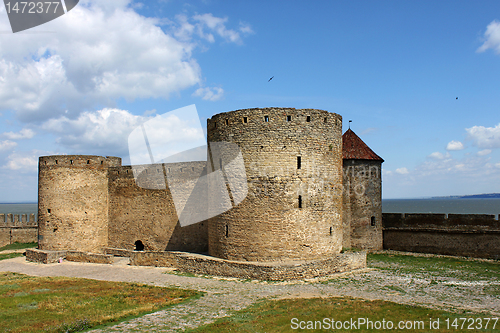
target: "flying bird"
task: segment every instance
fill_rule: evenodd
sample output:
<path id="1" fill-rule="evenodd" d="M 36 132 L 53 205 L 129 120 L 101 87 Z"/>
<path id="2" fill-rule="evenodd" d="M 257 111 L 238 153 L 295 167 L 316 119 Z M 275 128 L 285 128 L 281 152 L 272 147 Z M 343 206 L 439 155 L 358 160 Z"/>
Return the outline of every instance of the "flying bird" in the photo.
<path id="1" fill-rule="evenodd" d="M 458 100 L 458 97 L 456 97 L 456 100 Z"/>
<path id="2" fill-rule="evenodd" d="M 267 81 L 269 82 L 275 77 L 273 76 Z"/>

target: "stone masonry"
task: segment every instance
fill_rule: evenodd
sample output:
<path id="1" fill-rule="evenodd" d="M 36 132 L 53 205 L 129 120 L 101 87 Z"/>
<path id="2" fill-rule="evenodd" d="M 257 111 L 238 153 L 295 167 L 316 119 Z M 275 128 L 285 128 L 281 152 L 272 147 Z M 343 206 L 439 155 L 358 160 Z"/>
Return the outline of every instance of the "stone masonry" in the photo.
<path id="1" fill-rule="evenodd" d="M 315 109 L 266 108 L 240 110 L 218 114 L 207 120 L 207 137 L 209 144 L 225 142 L 238 146 L 245 165 L 247 196 L 236 204 L 232 196 L 233 208 L 209 219 L 184 227 L 180 226 L 171 191 L 165 179 L 176 179 L 192 188 L 200 177 L 219 169 L 226 178 L 232 164 L 211 159 L 214 154 L 210 147 L 207 153 L 208 161 L 161 164 L 143 166 L 139 175 L 134 175 L 132 166 L 121 166 L 121 158 L 84 155 L 44 156 L 39 159 L 39 186 L 38 215 L 39 251 L 70 251 L 75 258 L 94 258 L 91 254 L 126 253 L 136 250 L 149 252 L 176 251 L 207 253 L 213 257 L 244 262 L 267 262 L 286 260 L 318 260 L 338 256 L 343 247 L 356 247 L 362 249 L 378 249 L 382 247 L 380 166 L 383 160 L 354 156 L 347 159 L 343 154 L 342 117 L 337 114 Z M 179 196 L 185 204 L 191 193 L 187 190 Z M 354 144 L 364 151 L 367 147 L 359 138 Z M 345 197 L 345 188 L 352 194 Z M 211 207 L 196 207 L 202 211 Z M 149 182 L 148 186 L 137 185 Z"/>

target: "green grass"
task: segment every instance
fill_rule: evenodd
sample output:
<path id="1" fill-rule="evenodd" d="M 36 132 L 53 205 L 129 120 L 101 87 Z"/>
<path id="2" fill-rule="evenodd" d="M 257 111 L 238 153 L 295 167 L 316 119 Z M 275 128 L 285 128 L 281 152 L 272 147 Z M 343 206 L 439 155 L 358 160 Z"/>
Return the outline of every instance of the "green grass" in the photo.
<path id="1" fill-rule="evenodd" d="M 500 332 L 500 319 L 496 324 L 495 329 L 492 329 L 492 320 L 487 330 L 474 328 L 481 319 L 495 317 L 488 314 L 480 314 L 458 310 L 453 312 L 381 301 L 375 301 L 347 298 L 317 298 L 315 299 L 293 299 L 274 301 L 265 301 L 238 312 L 230 317 L 218 319 L 215 323 L 185 332 L 193 333 L 228 332 L 316 332 L 339 331 L 373 332 L 404 331 L 398 330 L 369 329 L 365 326 L 357 329 L 334 329 L 324 326 L 323 318 L 332 318 L 336 321 L 350 321 L 352 317 L 356 321 L 360 318 L 367 318 L 373 322 L 385 320 L 391 321 L 396 325 L 401 321 L 408 321 L 412 323 L 423 322 L 423 329 L 403 330 L 415 332 Z M 396 276 L 409 276 L 429 278 L 429 285 L 435 285 L 444 280 L 481 281 L 484 285 L 483 293 L 487 295 L 500 295 L 500 285 L 487 283 L 500 281 L 500 262 L 432 256 L 428 257 L 382 253 L 384 254 L 368 254 L 368 266 L 374 268 L 387 271 Z M 358 280 L 345 276 L 321 283 L 345 284 L 353 287 L 356 283 L 369 284 L 369 279 Z M 395 285 L 387 285 L 382 290 L 389 294 L 396 292 L 403 296 L 408 293 L 405 288 Z M 430 318 L 440 318 L 439 329 L 430 329 Z M 293 329 L 301 320 L 306 329 Z M 468 322 L 461 328 L 462 321 L 458 318 L 467 318 Z M 469 328 L 470 320 L 474 320 L 473 325 Z M 455 320 L 458 326 L 452 327 Z M 321 322 L 321 329 L 316 321 Z M 448 328 L 445 319 L 449 320 Z M 308 323 L 312 328 L 307 330 Z M 332 324 L 328 319 L 326 324 Z M 297 321 L 291 322 L 294 317 Z"/>
<path id="2" fill-rule="evenodd" d="M 0 261 L 2 260 L 9 259 L 17 257 L 20 257 L 24 255 L 21 253 L 13 253 L 1 254 L 0 252 Z"/>
<path id="3" fill-rule="evenodd" d="M 428 274 L 432 276 L 441 276 L 465 279 L 470 281 L 489 280 L 500 280 L 500 261 L 469 260 L 465 259 L 449 257 L 440 257 L 434 256 L 428 257 L 407 255 L 391 254 L 367 254 L 367 266 L 384 270 L 388 270 L 402 274 Z"/>
<path id="4" fill-rule="evenodd" d="M 262 302 L 241 311 L 230 317 L 222 318 L 211 324 L 184 332 L 189 333 L 222 333 L 226 332 L 251 333 L 264 332 L 268 333 L 295 332 L 325 332 L 329 331 L 346 332 L 350 331 L 363 332 L 386 332 L 391 330 L 376 329 L 364 325 L 346 329 L 333 329 L 325 325 L 331 325 L 331 319 L 343 322 L 348 320 L 350 325 L 351 318 L 357 323 L 360 318 L 365 318 L 373 322 L 391 321 L 396 328 L 400 320 L 412 325 L 412 329 L 403 331 L 420 332 L 470 332 L 474 331 L 497 332 L 500 327 L 500 321 L 496 325 L 495 330 L 491 329 L 491 322 L 488 330 L 460 330 L 460 319 L 458 329 L 454 329 L 450 326 L 455 318 L 484 318 L 492 316 L 467 313 L 454 313 L 438 310 L 434 310 L 421 307 L 404 305 L 383 301 L 375 301 L 347 298 L 317 298 L 315 299 L 292 299 Z M 431 317 L 434 321 L 439 318 L 439 329 L 430 329 L 430 321 Z M 297 329 L 301 321 L 306 329 Z M 419 323 L 423 323 L 422 329 L 414 329 Z M 449 318 L 450 327 L 446 328 L 446 318 Z M 307 325 L 311 325 L 311 329 L 307 329 Z M 316 321 L 321 323 L 321 330 L 319 325 Z M 392 330 L 401 332 L 402 330 Z"/>
<path id="5" fill-rule="evenodd" d="M 15 273 L 3 272 L 0 275 L 0 332 L 72 332 L 149 313 L 178 303 L 189 298 L 198 296 L 201 294 L 195 291 L 127 283 L 109 282 L 75 278 L 49 277 L 33 277 Z"/>
<path id="6" fill-rule="evenodd" d="M 0 251 L 9 250 L 13 250 L 31 248 L 36 248 L 38 244 L 36 242 L 28 243 L 21 243 L 15 242 L 15 243 L 0 247 Z"/>

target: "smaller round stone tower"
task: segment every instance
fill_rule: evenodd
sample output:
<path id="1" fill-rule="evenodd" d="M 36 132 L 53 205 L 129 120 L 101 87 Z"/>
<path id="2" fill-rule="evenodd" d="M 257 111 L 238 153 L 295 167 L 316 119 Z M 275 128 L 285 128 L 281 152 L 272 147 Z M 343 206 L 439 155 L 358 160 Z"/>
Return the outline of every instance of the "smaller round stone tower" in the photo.
<path id="1" fill-rule="evenodd" d="M 344 226 L 343 245 L 344 248 L 355 248 L 367 250 L 379 250 L 383 248 L 382 220 L 382 204 L 381 200 L 382 194 L 381 190 L 382 186 L 381 175 L 383 159 L 374 152 L 349 128 L 342 136 L 343 146 L 343 181 L 344 185 L 343 198 L 343 222 Z"/>
<path id="2" fill-rule="evenodd" d="M 121 166 L 121 158 L 84 155 L 59 155 L 55 156 L 43 156 L 39 158 L 38 218 L 39 224 L 38 248 L 42 250 L 71 250 L 98 253 L 108 244 L 108 167 Z"/>

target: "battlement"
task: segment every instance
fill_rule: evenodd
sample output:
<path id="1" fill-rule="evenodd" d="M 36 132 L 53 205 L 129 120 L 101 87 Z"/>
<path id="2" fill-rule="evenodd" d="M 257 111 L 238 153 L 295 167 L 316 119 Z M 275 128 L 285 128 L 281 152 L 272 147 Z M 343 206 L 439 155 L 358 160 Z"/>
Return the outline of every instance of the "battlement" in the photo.
<path id="1" fill-rule="evenodd" d="M 121 165 L 121 158 L 117 157 L 113 157 L 107 156 L 107 157 L 91 155 L 54 155 L 50 156 L 41 156 L 39 159 L 39 168 L 52 167 L 81 168 L 101 168 L 116 167 Z"/>
<path id="2" fill-rule="evenodd" d="M 456 231 L 461 230 L 466 230 L 470 231 L 486 229 L 491 230 L 500 230 L 500 222 L 498 218 L 495 218 L 495 215 L 477 214 L 437 214 L 415 213 L 383 213 L 383 225 L 385 229 L 408 229 L 423 230 L 428 229 Z"/>
<path id="3" fill-rule="evenodd" d="M 343 118 L 338 114 L 329 112 L 324 110 L 312 109 L 302 109 L 288 108 L 271 107 L 267 108 L 253 108 L 236 110 L 217 114 L 207 120 L 211 129 L 223 128 L 226 126 L 231 126 L 239 124 L 248 124 L 248 126 L 255 124 L 268 123 L 265 125 L 270 125 L 277 124 L 281 126 L 285 124 L 292 126 L 299 126 L 310 125 L 316 127 L 327 126 L 329 127 L 341 124 Z"/>
<path id="4" fill-rule="evenodd" d="M 427 214 L 413 213 L 409 214 L 399 213 L 383 213 L 383 241 L 384 249 L 403 251 L 465 256 L 496 259 L 500 259 L 500 219 L 495 219 L 495 215 L 477 214 Z"/>
<path id="5" fill-rule="evenodd" d="M 37 222 L 35 218 L 35 214 L 31 213 L 33 214 L 0 214 L 0 227 L 28 227 L 37 226 Z"/>
<path id="6" fill-rule="evenodd" d="M 37 241 L 37 228 L 38 224 L 35 218 L 35 214 L 0 214 L 0 247 L 15 243 L 29 243 Z"/>

